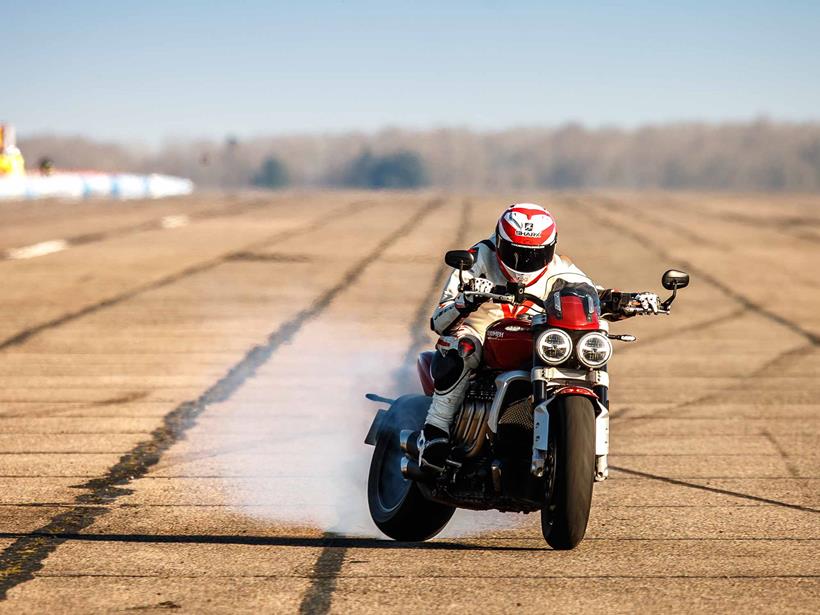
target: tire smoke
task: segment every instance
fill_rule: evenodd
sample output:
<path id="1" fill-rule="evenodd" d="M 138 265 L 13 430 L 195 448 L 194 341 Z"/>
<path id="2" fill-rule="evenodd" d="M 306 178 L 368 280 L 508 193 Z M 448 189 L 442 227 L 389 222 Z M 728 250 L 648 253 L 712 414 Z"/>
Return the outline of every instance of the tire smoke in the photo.
<path id="1" fill-rule="evenodd" d="M 406 354 L 406 344 L 391 344 L 385 336 L 358 323 L 339 323 L 335 326 L 317 323 L 297 336 L 293 343 L 280 351 L 227 405 L 215 412 L 211 424 L 223 441 L 236 442 L 227 453 L 218 456 L 219 474 L 225 477 L 223 489 L 233 505 L 242 513 L 260 520 L 348 535 L 382 537 L 369 516 L 366 493 L 369 464 L 373 448 L 364 444 L 365 435 L 380 405 L 363 398 L 367 391 L 389 396 L 421 390 L 416 382 L 403 391 L 396 391 L 394 372 Z M 490 512 L 458 511 L 441 536 L 464 535 L 508 525 L 516 518 Z"/>

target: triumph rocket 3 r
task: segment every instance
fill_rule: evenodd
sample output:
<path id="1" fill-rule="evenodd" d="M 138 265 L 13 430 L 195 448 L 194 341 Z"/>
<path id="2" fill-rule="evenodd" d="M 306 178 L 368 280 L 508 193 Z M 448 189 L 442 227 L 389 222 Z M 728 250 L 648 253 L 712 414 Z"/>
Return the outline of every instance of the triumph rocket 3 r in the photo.
<path id="1" fill-rule="evenodd" d="M 529 513 L 540 511 L 542 534 L 554 549 L 572 549 L 583 539 L 589 518 L 594 482 L 606 479 L 609 442 L 608 362 L 612 355 L 612 341 L 635 342 L 634 335 L 611 335 L 602 316 L 598 293 L 588 277 L 567 273 L 552 282 L 546 299 L 527 294 L 523 286 L 512 284 L 484 293 L 465 290 L 465 294 L 515 306 L 527 301 L 535 306 L 532 317 L 498 319 L 486 332 L 481 366 L 474 372 L 466 397 L 451 426 L 452 449 L 441 474 L 419 468 L 417 441 L 431 401 L 433 385 L 430 367 L 434 352 L 422 352 L 417 363 L 423 394 L 405 395 L 394 400 L 368 393 L 367 398 L 390 405 L 378 411 L 364 442 L 375 447 L 368 476 L 368 500 L 371 517 L 381 532 L 399 541 L 421 541 L 433 537 L 445 527 L 457 508 Z M 668 314 L 678 290 L 689 285 L 688 274 L 671 269 L 663 275 L 662 285 L 673 294 L 660 304 L 659 314 Z M 459 250 L 446 253 L 445 262 L 460 273 L 474 265 L 471 252 Z"/>

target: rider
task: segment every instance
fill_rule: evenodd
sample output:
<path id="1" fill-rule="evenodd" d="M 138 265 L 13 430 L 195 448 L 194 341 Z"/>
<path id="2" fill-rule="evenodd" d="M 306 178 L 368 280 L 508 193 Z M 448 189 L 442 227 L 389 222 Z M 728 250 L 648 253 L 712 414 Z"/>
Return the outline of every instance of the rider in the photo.
<path id="1" fill-rule="evenodd" d="M 441 472 L 449 451 L 449 430 L 454 417 L 466 394 L 471 374 L 480 364 L 485 333 L 492 323 L 503 318 L 522 318 L 535 306 L 529 300 L 513 306 L 502 303 L 488 303 L 486 298 L 468 297 L 459 288 L 459 275 L 455 270 L 448 280 L 431 320 L 431 328 L 440 335 L 431 367 L 434 383 L 434 395 L 419 440 L 420 466 Z M 503 212 L 491 237 L 478 243 L 471 250 L 475 260 L 472 268 L 463 272 L 465 290 L 492 292 L 494 287 L 510 283 L 525 287 L 527 293 L 545 299 L 555 276 L 570 274 L 585 275 L 567 257 L 556 254 L 557 228 L 553 216 L 541 206 L 529 203 L 519 203 L 511 206 Z M 618 320 L 637 313 L 658 312 L 658 297 L 653 293 L 625 293 L 599 288 L 602 310 L 607 320 Z"/>

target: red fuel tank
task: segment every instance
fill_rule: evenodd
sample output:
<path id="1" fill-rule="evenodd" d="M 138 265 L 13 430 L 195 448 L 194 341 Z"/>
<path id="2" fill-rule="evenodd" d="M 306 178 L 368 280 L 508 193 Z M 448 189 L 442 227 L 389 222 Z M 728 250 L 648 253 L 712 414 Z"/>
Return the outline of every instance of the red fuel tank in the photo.
<path id="1" fill-rule="evenodd" d="M 530 321 L 509 318 L 494 322 L 487 330 L 483 348 L 483 362 L 488 368 L 504 370 L 531 369 L 532 363 L 533 343 L 531 325 Z"/>

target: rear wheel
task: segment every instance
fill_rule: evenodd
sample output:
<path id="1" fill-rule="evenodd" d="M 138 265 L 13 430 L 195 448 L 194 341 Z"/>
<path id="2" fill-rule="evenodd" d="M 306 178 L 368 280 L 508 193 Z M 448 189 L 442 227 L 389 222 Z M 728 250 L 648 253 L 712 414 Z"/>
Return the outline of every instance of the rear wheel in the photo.
<path id="1" fill-rule="evenodd" d="M 371 462 L 368 480 L 368 503 L 372 519 L 378 528 L 389 537 L 401 541 L 422 541 L 433 537 L 445 527 L 454 513 L 456 508 L 427 500 L 414 481 L 405 479 L 400 470 L 400 463 L 404 454 L 399 447 L 399 434 L 402 429 L 418 430 L 422 426 L 430 399 L 419 396 L 421 400 L 417 398 L 403 398 L 394 403 L 386 416 L 379 434 Z"/>
<path id="2" fill-rule="evenodd" d="M 556 416 L 554 437 L 556 467 L 553 501 L 541 510 L 542 533 L 549 545 L 558 550 L 572 549 L 580 543 L 584 536 L 590 512 L 594 479 L 595 445 L 595 431 L 594 408 L 590 400 L 583 396 L 568 396 L 556 402 L 563 405 L 552 416 Z"/>

